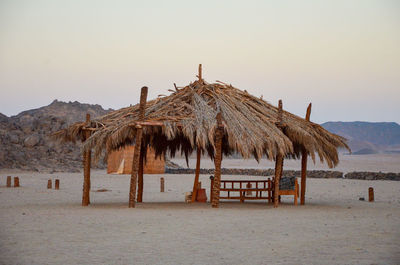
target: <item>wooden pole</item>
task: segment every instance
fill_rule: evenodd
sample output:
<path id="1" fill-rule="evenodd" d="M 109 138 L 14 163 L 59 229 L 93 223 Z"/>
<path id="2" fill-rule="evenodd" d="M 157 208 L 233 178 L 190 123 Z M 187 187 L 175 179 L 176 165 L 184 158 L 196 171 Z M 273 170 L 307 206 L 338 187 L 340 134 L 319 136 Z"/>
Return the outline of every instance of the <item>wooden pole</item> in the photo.
<path id="1" fill-rule="evenodd" d="M 137 182 L 137 178 L 139 167 L 139 159 L 141 150 L 142 142 L 142 137 L 143 131 L 142 126 L 136 124 L 136 139 L 134 152 L 133 157 L 130 185 L 129 202 L 129 208 L 134 208 L 135 206 Z M 139 121 L 143 121 L 145 116 L 146 100 L 147 100 L 148 88 L 144 86 L 141 88 L 141 92 L 139 110 Z"/>
<path id="2" fill-rule="evenodd" d="M 7 176 L 7 180 L 6 185 L 7 187 L 11 187 L 11 176 Z"/>
<path id="3" fill-rule="evenodd" d="M 198 188 L 199 177 L 200 171 L 201 152 L 201 149 L 198 145 L 197 148 L 197 158 L 196 165 L 195 178 L 193 187 L 192 196 L 191 202 L 195 202 L 196 200 Z"/>
<path id="4" fill-rule="evenodd" d="M 279 187 L 280 179 L 282 175 L 283 167 L 283 154 L 279 153 L 278 153 L 276 157 L 275 164 L 275 173 L 274 192 L 274 208 L 278 207 L 279 201 Z M 279 121 L 278 127 L 282 128 L 282 120 L 283 122 L 282 113 L 283 107 L 282 100 L 279 100 L 278 109 L 278 123 Z"/>
<path id="5" fill-rule="evenodd" d="M 19 177 L 14 177 L 14 187 L 19 187 L 20 186 L 19 181 Z"/>
<path id="6" fill-rule="evenodd" d="M 308 156 L 306 151 L 303 147 L 302 153 L 301 168 L 301 189 L 300 204 L 303 205 L 305 204 L 306 183 L 307 171 L 307 160 Z M 310 121 L 310 117 L 312 104 L 310 103 L 307 109 L 306 114 L 306 118 L 305 116 L 306 121 Z"/>
<path id="7" fill-rule="evenodd" d="M 57 179 L 55 181 L 55 189 L 58 190 L 59 190 L 60 181 L 61 180 Z"/>
<path id="8" fill-rule="evenodd" d="M 164 192 L 165 190 L 165 180 L 162 176 L 160 179 L 160 192 Z"/>
<path id="9" fill-rule="evenodd" d="M 144 183 L 143 183 L 144 165 L 144 157 L 143 150 L 141 150 L 139 157 L 139 161 L 138 178 L 138 187 L 137 202 L 142 202 L 143 200 L 143 189 Z"/>
<path id="10" fill-rule="evenodd" d="M 83 206 L 88 206 L 90 203 L 90 186 L 91 186 L 90 182 L 90 178 L 91 158 L 91 151 L 84 151 L 83 154 L 84 177 L 83 184 L 82 205 Z M 85 142 L 90 136 L 90 131 L 86 131 L 85 134 Z M 90 122 L 90 114 L 86 114 L 86 123 L 89 124 Z"/>
<path id="11" fill-rule="evenodd" d="M 272 190 L 271 184 L 271 180 L 272 179 L 268 178 L 268 203 L 271 203 L 272 201 L 272 194 L 271 190 Z"/>
<path id="12" fill-rule="evenodd" d="M 216 133 L 216 141 L 215 143 L 216 147 L 216 151 L 214 159 L 215 167 L 214 179 L 213 186 L 212 207 L 214 208 L 218 208 L 219 206 L 220 185 L 221 173 L 222 150 L 222 148 L 223 128 L 222 121 L 222 115 L 220 111 L 217 115 L 217 125 L 218 127 Z"/>
<path id="13" fill-rule="evenodd" d="M 211 181 L 210 186 L 210 202 L 214 201 L 213 200 L 213 194 L 214 180 L 214 176 L 210 176 L 210 183 Z"/>
<path id="14" fill-rule="evenodd" d="M 199 81 L 202 81 L 202 64 L 199 64 L 199 69 L 198 70 L 199 74 L 198 75 Z"/>
<path id="15" fill-rule="evenodd" d="M 373 187 L 369 187 L 369 202 L 373 202 L 374 200 L 374 191 Z"/>
<path id="16" fill-rule="evenodd" d="M 136 127 L 136 139 L 133 157 L 130 186 L 129 201 L 129 208 L 134 208 L 135 206 L 136 193 L 137 183 L 137 178 L 139 166 L 139 158 L 141 150 L 142 133 L 142 128 L 139 124 Z"/>
<path id="17" fill-rule="evenodd" d="M 283 162 L 283 156 L 282 154 L 278 154 L 276 157 L 275 168 L 275 173 L 274 192 L 274 206 L 275 208 L 278 207 L 279 201 L 279 186 L 280 178 L 282 174 Z"/>
<path id="18" fill-rule="evenodd" d="M 47 189 L 52 189 L 52 180 L 50 179 L 48 180 Z"/>

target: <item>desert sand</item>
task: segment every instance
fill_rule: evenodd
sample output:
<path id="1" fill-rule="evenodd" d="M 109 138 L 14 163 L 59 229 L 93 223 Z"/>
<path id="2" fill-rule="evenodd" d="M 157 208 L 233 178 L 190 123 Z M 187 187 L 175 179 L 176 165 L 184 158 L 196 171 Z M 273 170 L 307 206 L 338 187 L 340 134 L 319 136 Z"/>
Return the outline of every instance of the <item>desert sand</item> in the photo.
<path id="1" fill-rule="evenodd" d="M 191 190 L 193 183 L 193 175 L 145 175 L 144 203 L 139 203 L 135 209 L 128 208 L 129 175 L 108 175 L 103 171 L 92 171 L 91 206 L 81 207 L 82 173 L 43 174 L 37 173 L 11 173 L 20 177 L 21 188 L 5 188 L 7 172 L 1 171 L 0 180 L 0 264 L 7 264 L 400 264 L 400 182 L 390 181 L 371 181 L 336 179 L 308 179 L 306 206 L 294 206 L 292 197 L 283 197 L 283 203 L 277 209 L 263 201 L 245 203 L 221 201 L 219 209 L 212 209 L 209 203 L 184 204 L 184 192 Z M 47 190 L 47 181 L 51 179 L 60 178 L 60 190 Z M 368 187 L 375 187 L 375 202 L 368 202 Z M 200 180 L 209 193 L 209 176 L 201 175 Z M 165 177 L 166 193 L 160 193 L 160 176 Z M 224 175 L 222 179 L 239 178 Z M 95 192 L 100 189 L 107 189 L 107 192 Z M 261 177 L 243 177 L 257 180 Z M 359 197 L 364 197 L 367 201 L 360 201 Z"/>

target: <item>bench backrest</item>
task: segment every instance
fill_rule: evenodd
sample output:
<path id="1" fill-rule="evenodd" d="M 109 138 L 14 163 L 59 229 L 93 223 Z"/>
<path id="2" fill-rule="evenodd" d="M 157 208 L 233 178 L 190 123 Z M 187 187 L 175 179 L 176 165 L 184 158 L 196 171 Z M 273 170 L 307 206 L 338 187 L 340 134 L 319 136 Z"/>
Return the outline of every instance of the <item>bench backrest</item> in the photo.
<path id="1" fill-rule="evenodd" d="M 280 179 L 279 188 L 281 190 L 295 190 L 295 177 L 283 177 Z"/>

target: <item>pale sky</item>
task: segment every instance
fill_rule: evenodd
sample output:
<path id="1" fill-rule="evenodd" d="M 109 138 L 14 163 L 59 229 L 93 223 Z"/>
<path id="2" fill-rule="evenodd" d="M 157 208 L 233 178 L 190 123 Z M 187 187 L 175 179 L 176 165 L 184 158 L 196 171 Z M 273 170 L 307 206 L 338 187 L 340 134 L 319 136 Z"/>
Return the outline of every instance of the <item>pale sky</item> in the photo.
<path id="1" fill-rule="evenodd" d="M 209 82 L 220 80 L 265 99 L 276 106 L 278 99 L 283 99 L 284 108 L 303 117 L 308 103 L 313 102 L 311 118 L 313 122 L 338 121 L 394 121 L 400 123 L 400 1 L 350 1 L 205 1 L 110 1 L 0 0 L 0 112 L 9 116 L 25 110 L 47 105 L 55 99 L 100 104 L 105 108 L 121 108 L 138 102 L 141 86 L 149 86 L 149 100 L 160 94 L 168 94 L 174 83 L 183 86 L 196 79 L 198 64 L 203 63 L 203 77 Z"/>

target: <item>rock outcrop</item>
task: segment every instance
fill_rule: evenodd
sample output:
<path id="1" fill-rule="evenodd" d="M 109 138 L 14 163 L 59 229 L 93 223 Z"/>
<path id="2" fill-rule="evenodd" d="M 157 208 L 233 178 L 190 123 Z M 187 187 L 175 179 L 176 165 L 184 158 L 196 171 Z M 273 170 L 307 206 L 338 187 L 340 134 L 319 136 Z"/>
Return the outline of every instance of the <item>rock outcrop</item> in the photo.
<path id="1" fill-rule="evenodd" d="M 50 105 L 37 109 L 25 111 L 15 116 L 10 117 L 0 114 L 0 168 L 10 168 L 31 171 L 56 172 L 60 171 L 75 172 L 82 170 L 82 161 L 80 148 L 80 144 L 64 143 L 56 142 L 50 138 L 51 134 L 65 127 L 74 122 L 85 120 L 86 113 L 90 113 L 92 117 L 97 117 L 105 114 L 110 110 L 105 110 L 99 105 L 82 104 L 78 102 L 62 102 L 55 100 Z M 104 164 L 100 162 L 99 167 L 104 169 Z"/>

